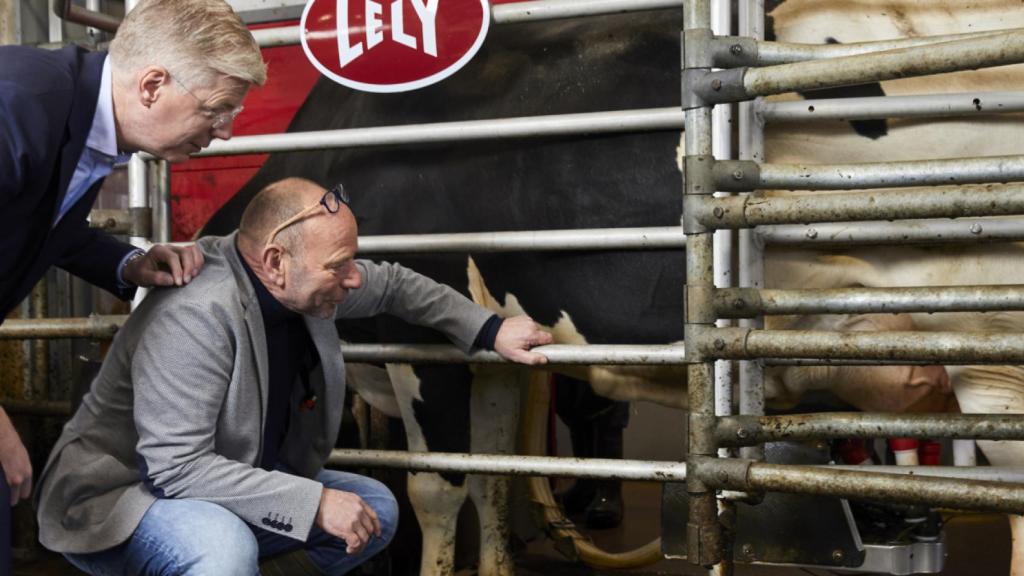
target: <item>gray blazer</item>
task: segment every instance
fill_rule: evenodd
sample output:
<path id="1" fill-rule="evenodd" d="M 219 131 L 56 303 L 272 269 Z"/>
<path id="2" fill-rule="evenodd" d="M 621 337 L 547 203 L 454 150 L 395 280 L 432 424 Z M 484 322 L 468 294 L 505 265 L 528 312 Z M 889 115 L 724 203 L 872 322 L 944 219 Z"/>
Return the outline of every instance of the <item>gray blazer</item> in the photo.
<path id="1" fill-rule="evenodd" d="M 276 531 L 298 540 L 306 540 L 318 510 L 322 485 L 311 479 L 323 467 L 339 431 L 345 388 L 345 371 L 334 321 L 304 318 L 321 359 L 310 380 L 320 401 L 312 411 L 298 411 L 302 386 L 294 386 L 289 427 L 281 447 L 280 460 L 297 474 L 259 469 L 268 389 L 266 337 L 257 297 L 236 252 L 234 235 L 200 240 L 205 257 L 204 271 L 184 288 L 154 290 L 119 331 L 101 369 L 83 403 L 65 427 L 41 475 L 36 493 L 40 540 L 48 549 L 65 553 L 91 553 L 125 542 L 156 498 L 190 498 L 217 503 L 257 527 L 268 514 L 287 521 Z M 357 261 L 364 280 L 361 288 L 350 292 L 338 309 L 337 318 L 354 318 L 389 313 L 416 324 L 438 328 L 466 351 L 491 313 L 451 289 L 398 265 Z"/>

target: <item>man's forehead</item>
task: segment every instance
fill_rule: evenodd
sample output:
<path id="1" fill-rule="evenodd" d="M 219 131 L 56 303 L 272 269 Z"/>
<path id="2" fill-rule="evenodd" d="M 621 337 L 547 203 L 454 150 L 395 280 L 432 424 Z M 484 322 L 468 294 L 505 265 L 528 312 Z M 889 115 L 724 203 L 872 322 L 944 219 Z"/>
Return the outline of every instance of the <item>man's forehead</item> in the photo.
<path id="1" fill-rule="evenodd" d="M 324 263 L 328 267 L 336 267 L 353 258 L 356 251 L 355 245 L 347 242 L 345 245 L 335 250 L 328 254 Z"/>
<path id="2" fill-rule="evenodd" d="M 250 87 L 248 83 L 226 76 L 220 76 L 215 84 L 208 87 L 207 104 L 212 107 L 220 107 L 233 108 L 241 104 Z"/>

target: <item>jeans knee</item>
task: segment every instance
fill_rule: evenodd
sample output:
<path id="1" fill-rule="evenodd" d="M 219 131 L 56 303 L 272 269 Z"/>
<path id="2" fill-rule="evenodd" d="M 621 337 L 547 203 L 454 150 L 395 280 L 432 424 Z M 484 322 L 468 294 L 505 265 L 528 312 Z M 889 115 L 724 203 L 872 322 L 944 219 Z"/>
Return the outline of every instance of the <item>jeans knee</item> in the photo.
<path id="1" fill-rule="evenodd" d="M 213 574 L 229 576 L 253 576 L 259 573 L 258 559 L 259 551 L 257 540 L 253 532 L 243 525 L 244 530 L 235 531 L 223 540 L 226 545 L 219 547 L 214 553 L 205 555 L 196 561 L 185 573 L 199 575 Z"/>
<path id="2" fill-rule="evenodd" d="M 396 532 L 399 519 L 399 509 L 398 504 L 394 496 L 390 492 L 385 496 L 380 497 L 375 505 L 375 509 L 381 524 L 381 538 L 387 546 L 394 537 Z"/>
<path id="3" fill-rule="evenodd" d="M 255 535 L 246 523 L 226 510 L 224 514 L 213 515 L 197 520 L 196 532 L 193 537 L 179 539 L 179 561 L 183 568 L 182 573 L 200 575 L 213 574 L 229 576 L 252 576 L 258 574 L 259 547 Z"/>

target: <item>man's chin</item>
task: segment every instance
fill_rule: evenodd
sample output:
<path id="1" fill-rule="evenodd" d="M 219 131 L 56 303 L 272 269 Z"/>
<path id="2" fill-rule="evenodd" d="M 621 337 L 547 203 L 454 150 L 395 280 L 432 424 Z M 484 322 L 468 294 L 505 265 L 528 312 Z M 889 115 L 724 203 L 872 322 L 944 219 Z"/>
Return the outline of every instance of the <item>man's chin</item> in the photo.
<path id="1" fill-rule="evenodd" d="M 337 305 L 333 304 L 326 304 L 313 311 L 311 315 L 322 320 L 328 320 L 336 318 Z"/>

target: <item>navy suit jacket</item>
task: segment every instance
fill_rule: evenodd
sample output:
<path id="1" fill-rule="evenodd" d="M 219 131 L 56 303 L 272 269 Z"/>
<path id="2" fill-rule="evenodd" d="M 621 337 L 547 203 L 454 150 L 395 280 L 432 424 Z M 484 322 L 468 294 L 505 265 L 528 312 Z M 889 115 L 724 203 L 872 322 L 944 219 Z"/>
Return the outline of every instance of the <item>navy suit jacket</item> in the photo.
<path id="1" fill-rule="evenodd" d="M 74 46 L 55 51 L 16 46 L 0 46 L 0 322 L 30 291 L 51 265 L 56 265 L 122 298 L 130 298 L 135 290 L 119 287 L 116 268 L 133 247 L 88 227 L 87 218 L 102 183 L 98 182 L 53 226 L 91 127 L 97 102 L 105 53 L 91 53 Z"/>

